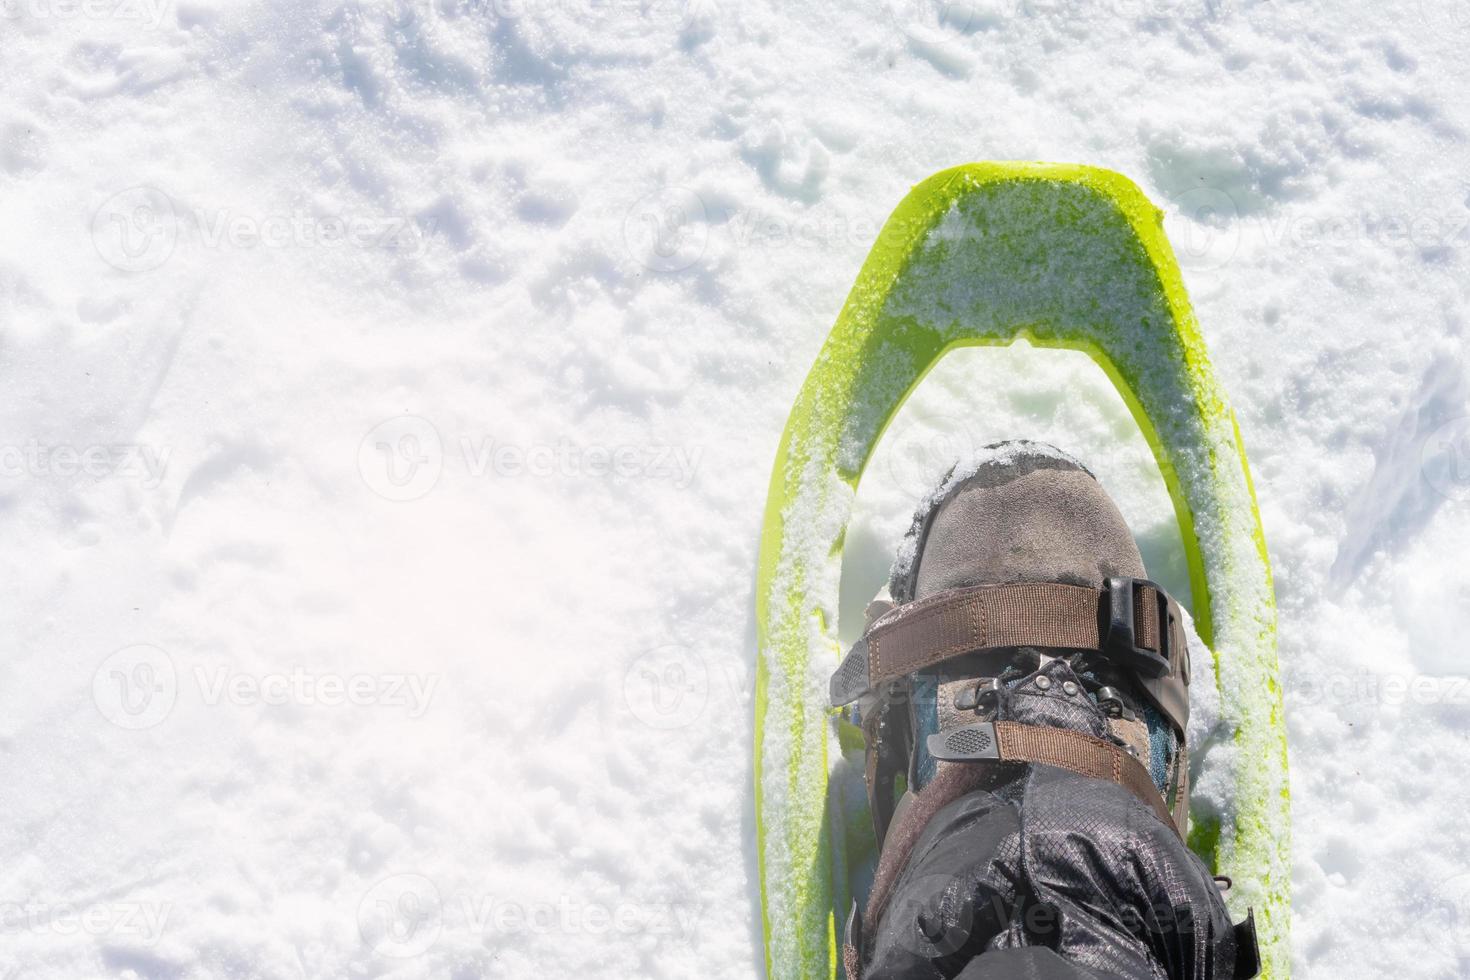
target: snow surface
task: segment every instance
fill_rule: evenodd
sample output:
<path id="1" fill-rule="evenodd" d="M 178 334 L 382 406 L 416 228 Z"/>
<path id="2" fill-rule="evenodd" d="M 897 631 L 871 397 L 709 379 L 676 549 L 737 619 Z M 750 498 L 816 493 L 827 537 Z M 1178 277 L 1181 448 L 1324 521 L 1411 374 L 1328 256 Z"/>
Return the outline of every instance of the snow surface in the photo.
<path id="1" fill-rule="evenodd" d="M 0 977 L 751 977 L 761 965 L 751 794 L 752 584 L 760 514 L 784 416 L 883 219 L 911 184 L 948 165 L 985 158 L 1099 163 L 1130 175 L 1164 208 L 1207 341 L 1241 422 L 1275 564 L 1293 765 L 1298 976 L 1455 978 L 1470 974 L 1470 685 L 1459 640 L 1470 630 L 1470 389 L 1463 352 L 1470 203 L 1467 8 L 1454 0 L 1389 5 L 1185 0 L 973 0 L 928 17 L 918 0 L 831 5 L 710 0 L 2 0 L 0 7 L 0 511 L 6 575 L 0 697 Z M 920 391 L 891 449 L 1021 436 L 1054 440 L 1098 472 L 1142 537 L 1152 572 L 1171 585 L 1183 575 L 1159 488 L 1127 444 L 1129 422 L 1090 368 L 1051 353 L 1005 351 L 957 359 Z M 915 501 L 940 474 L 885 464 L 861 487 L 847 577 L 880 583 Z"/>

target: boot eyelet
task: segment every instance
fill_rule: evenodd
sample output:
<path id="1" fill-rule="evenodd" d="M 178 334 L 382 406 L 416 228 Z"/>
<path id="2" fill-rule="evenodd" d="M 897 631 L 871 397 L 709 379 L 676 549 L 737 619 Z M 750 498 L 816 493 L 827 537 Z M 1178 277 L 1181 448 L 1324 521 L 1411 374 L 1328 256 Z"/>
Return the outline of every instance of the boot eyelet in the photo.
<path id="1" fill-rule="evenodd" d="M 968 687 L 962 690 L 955 696 L 953 704 L 955 709 L 961 711 L 979 711 L 985 703 L 996 698 L 1000 690 L 1000 685 L 998 680 L 994 678 L 981 679 L 974 687 Z"/>
<path id="2" fill-rule="evenodd" d="M 1104 714 L 1110 718 L 1131 721 L 1137 720 L 1137 715 L 1125 705 L 1121 693 L 1111 687 L 1102 687 L 1097 692 L 1097 701 Z"/>

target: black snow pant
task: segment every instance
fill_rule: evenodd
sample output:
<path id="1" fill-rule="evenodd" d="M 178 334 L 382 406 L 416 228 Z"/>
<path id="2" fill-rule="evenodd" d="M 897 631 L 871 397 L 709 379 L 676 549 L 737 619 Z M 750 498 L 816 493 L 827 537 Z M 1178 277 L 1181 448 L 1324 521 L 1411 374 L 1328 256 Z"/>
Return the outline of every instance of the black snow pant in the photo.
<path id="1" fill-rule="evenodd" d="M 1119 786 L 1049 766 L 1031 765 L 1000 785 L 972 790 L 937 810 L 920 831 L 878 923 L 870 925 L 863 980 L 1226 980 L 1255 974 L 1254 936 L 1247 926 L 1233 927 L 1216 883 L 1202 861 L 1144 803 Z"/>

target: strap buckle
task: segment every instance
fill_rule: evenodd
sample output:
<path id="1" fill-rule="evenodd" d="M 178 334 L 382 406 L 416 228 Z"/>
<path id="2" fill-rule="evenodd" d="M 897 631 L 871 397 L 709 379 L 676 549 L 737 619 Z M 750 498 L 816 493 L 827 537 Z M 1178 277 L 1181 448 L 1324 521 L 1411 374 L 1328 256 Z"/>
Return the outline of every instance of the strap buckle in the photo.
<path id="1" fill-rule="evenodd" d="M 1260 974 L 1262 965 L 1254 914 L 1254 909 L 1249 909 L 1246 920 L 1233 926 L 1233 933 L 1236 945 L 1236 958 L 1234 974 L 1235 980 L 1251 980 Z"/>
<path id="2" fill-rule="evenodd" d="M 1172 674 L 1170 598 L 1163 588 L 1149 580 L 1124 577 L 1111 577 L 1106 582 L 1108 620 L 1102 643 L 1103 652 L 1146 678 L 1162 678 Z M 1154 590 L 1157 600 L 1159 650 L 1153 651 L 1139 645 L 1136 625 L 1137 591 L 1139 586 L 1146 586 Z"/>

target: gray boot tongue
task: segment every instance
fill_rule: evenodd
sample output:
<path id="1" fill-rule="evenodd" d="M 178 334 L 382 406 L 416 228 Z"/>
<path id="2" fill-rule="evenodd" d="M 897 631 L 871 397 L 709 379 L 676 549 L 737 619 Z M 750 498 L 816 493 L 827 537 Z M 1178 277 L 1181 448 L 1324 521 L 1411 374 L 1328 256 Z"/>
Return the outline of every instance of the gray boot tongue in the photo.
<path id="1" fill-rule="evenodd" d="M 1106 740 L 1110 734 L 1107 723 L 1087 694 L 1080 679 L 1063 660 L 1047 660 L 1039 670 L 1009 689 L 1001 700 L 997 720 L 1013 721 L 1033 726 L 1059 728 L 1075 731 Z"/>

